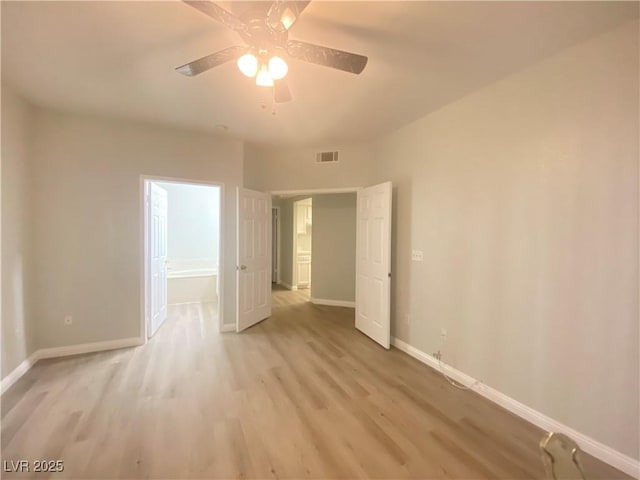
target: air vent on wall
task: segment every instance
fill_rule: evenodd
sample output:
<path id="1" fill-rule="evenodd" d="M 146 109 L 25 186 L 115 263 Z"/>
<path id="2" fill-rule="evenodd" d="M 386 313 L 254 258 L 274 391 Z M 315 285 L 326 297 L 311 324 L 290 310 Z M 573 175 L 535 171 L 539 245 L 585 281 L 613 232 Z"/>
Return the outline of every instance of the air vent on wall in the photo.
<path id="1" fill-rule="evenodd" d="M 320 152 L 317 154 L 316 161 L 318 163 L 334 163 L 338 162 L 338 151 L 330 151 L 326 152 Z"/>

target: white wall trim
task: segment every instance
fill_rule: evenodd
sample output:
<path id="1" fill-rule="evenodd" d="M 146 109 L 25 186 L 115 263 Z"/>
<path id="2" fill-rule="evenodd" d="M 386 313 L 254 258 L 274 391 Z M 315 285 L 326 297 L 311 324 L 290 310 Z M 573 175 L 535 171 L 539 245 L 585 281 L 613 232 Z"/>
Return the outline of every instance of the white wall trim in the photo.
<path id="1" fill-rule="evenodd" d="M 640 478 L 640 460 L 636 460 L 556 420 L 551 418 L 540 412 L 523 404 L 501 392 L 442 362 L 443 371 L 451 378 L 470 388 L 477 393 L 533 424 L 547 431 L 560 432 L 565 434 L 575 440 L 584 451 L 635 478 Z M 398 349 L 436 370 L 440 369 L 438 360 L 430 355 L 418 349 L 399 339 L 392 337 L 392 345 Z"/>
<path id="2" fill-rule="evenodd" d="M 276 212 L 276 253 L 277 257 L 276 262 L 276 284 L 281 284 L 281 206 L 272 206 L 272 211 L 275 210 Z M 272 282 L 273 280 L 273 272 L 272 274 Z"/>
<path id="3" fill-rule="evenodd" d="M 355 301 L 334 300 L 328 299 L 322 299 L 311 297 L 310 299 L 311 303 L 318 305 L 333 306 L 342 307 L 355 308 Z"/>
<path id="4" fill-rule="evenodd" d="M 42 359 L 59 357 L 104 351 L 137 346 L 144 344 L 139 336 L 129 338 L 89 343 L 51 348 L 41 349 L 36 352 L 38 360 Z"/>
<path id="5" fill-rule="evenodd" d="M 287 196 L 292 197 L 302 195 L 309 195 L 328 194 L 351 193 L 356 192 L 363 187 L 346 187 L 344 188 L 332 188 L 310 189 L 288 190 L 279 190 L 269 191 L 268 193 L 272 195 L 279 196 Z"/>
<path id="6" fill-rule="evenodd" d="M 287 289 L 290 290 L 297 290 L 297 287 L 291 285 L 283 281 L 279 283 L 281 285 Z"/>
<path id="7" fill-rule="evenodd" d="M 292 219 L 292 248 L 290 252 L 288 252 L 291 256 L 291 274 L 292 286 L 291 290 L 298 290 L 298 280 L 297 241 L 298 235 L 297 231 L 298 225 L 298 213 L 299 205 L 298 201 L 294 201 L 292 205 L 293 218 Z"/>
<path id="8" fill-rule="evenodd" d="M 144 344 L 144 338 L 135 337 L 121 339 L 73 345 L 68 346 L 40 349 L 34 352 L 25 360 L 1 381 L 0 391 L 0 395 L 5 393 L 8 389 L 35 365 L 37 361 L 43 359 L 61 357 L 80 354 L 91 353 L 130 347 L 139 346 Z"/>
<path id="9" fill-rule="evenodd" d="M 236 330 L 236 326 L 233 324 L 225 324 L 227 325 L 223 325 L 221 329 L 221 332 L 235 332 Z"/>
<path id="10" fill-rule="evenodd" d="M 38 360 L 37 356 L 37 352 L 34 352 L 26 359 L 17 366 L 14 370 L 4 377 L 0 383 L 0 395 L 3 394 L 33 366 Z"/>

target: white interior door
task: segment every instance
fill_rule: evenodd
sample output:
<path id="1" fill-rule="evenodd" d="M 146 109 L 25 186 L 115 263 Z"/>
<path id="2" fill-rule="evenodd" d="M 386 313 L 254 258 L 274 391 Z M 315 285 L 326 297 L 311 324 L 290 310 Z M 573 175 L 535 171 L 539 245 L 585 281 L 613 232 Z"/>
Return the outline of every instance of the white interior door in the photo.
<path id="1" fill-rule="evenodd" d="M 153 335 L 166 319 L 167 313 L 167 191 L 155 184 L 151 183 L 149 203 L 149 221 L 148 244 L 150 277 L 150 325 L 148 331 L 149 338 Z"/>
<path id="2" fill-rule="evenodd" d="M 391 221 L 392 187 L 391 181 L 382 184 L 362 189 L 357 192 L 357 228 L 356 297 L 356 328 L 364 333 L 387 349 L 390 345 L 390 294 L 391 260 Z"/>
<path id="3" fill-rule="evenodd" d="M 236 331 L 241 331 L 255 324 L 271 315 L 271 199 L 269 195 L 264 193 L 238 188 L 238 249 L 237 282 L 238 294 Z"/>

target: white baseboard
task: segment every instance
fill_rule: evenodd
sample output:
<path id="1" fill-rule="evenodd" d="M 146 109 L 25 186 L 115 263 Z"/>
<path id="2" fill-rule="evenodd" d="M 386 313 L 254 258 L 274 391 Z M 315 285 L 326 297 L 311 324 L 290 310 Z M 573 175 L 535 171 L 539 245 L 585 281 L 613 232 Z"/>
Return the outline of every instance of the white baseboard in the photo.
<path id="1" fill-rule="evenodd" d="M 54 358 L 58 357 L 96 352 L 138 346 L 142 344 L 139 337 L 132 337 L 130 338 L 120 339 L 100 342 L 96 342 L 59 347 L 41 349 L 36 352 L 38 359 Z"/>
<path id="2" fill-rule="evenodd" d="M 626 455 L 582 433 L 523 404 L 501 392 L 484 384 L 472 377 L 442 362 L 443 371 L 454 380 L 470 388 L 477 393 L 544 430 L 563 433 L 575 440 L 584 451 L 635 478 L 640 478 L 640 461 Z M 440 368 L 438 360 L 430 355 L 392 336 L 392 345 L 425 364 L 437 370 Z"/>
<path id="3" fill-rule="evenodd" d="M 342 307 L 355 308 L 355 301 L 332 300 L 330 299 L 320 299 L 312 297 L 310 299 L 311 303 L 319 305 L 334 306 Z"/>
<path id="4" fill-rule="evenodd" d="M 42 349 L 37 350 L 24 361 L 1 381 L 0 394 L 3 394 L 39 360 L 43 359 L 59 357 L 117 349 L 136 346 L 144 344 L 144 340 L 137 337 L 127 338 L 101 342 L 97 342 L 75 345 Z"/>
<path id="5" fill-rule="evenodd" d="M 284 282 L 280 282 L 279 284 L 286 288 L 286 289 L 291 290 L 297 290 L 297 287 Z"/>
<path id="6" fill-rule="evenodd" d="M 36 352 L 34 352 L 26 359 L 18 365 L 15 369 L 2 379 L 0 383 L 0 395 L 3 394 L 35 364 L 38 359 L 36 356 Z"/>
<path id="7" fill-rule="evenodd" d="M 235 332 L 236 330 L 236 326 L 232 324 L 227 324 L 229 325 L 222 325 L 220 332 Z"/>

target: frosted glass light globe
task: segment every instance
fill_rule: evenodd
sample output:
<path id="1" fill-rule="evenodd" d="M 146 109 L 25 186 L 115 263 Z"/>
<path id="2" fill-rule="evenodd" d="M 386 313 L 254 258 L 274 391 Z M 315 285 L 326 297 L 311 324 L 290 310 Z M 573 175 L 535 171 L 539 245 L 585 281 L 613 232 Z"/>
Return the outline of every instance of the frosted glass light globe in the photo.
<path id="1" fill-rule="evenodd" d="M 241 56 L 237 61 L 237 65 L 239 69 L 245 76 L 250 77 L 254 77 L 258 70 L 258 61 L 255 55 L 248 53 Z"/>
<path id="2" fill-rule="evenodd" d="M 268 67 L 270 75 L 274 80 L 279 80 L 285 77 L 288 71 L 288 66 L 286 62 L 282 58 L 277 56 L 273 56 L 269 61 Z"/>

